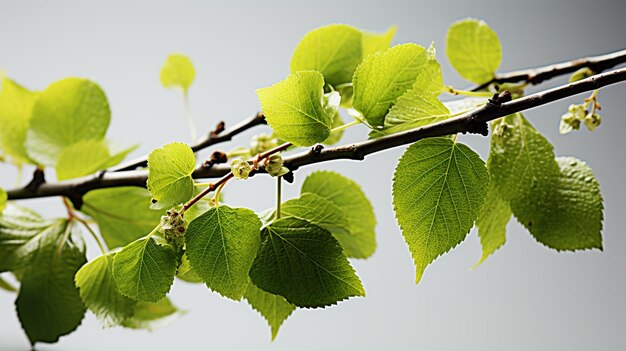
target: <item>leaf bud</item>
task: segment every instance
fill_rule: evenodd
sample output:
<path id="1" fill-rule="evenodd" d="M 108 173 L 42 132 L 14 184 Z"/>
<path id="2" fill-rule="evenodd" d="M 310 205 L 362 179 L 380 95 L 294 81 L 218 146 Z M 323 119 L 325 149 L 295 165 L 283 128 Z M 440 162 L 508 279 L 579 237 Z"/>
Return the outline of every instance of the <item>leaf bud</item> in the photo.
<path id="1" fill-rule="evenodd" d="M 231 171 L 236 179 L 243 180 L 247 179 L 251 171 L 251 167 L 249 163 L 247 161 L 240 159 L 234 159 L 231 163 Z"/>
<path id="2" fill-rule="evenodd" d="M 578 70 L 571 75 L 568 82 L 572 83 L 580 80 L 585 79 L 595 74 L 590 68 L 585 67 Z"/>
<path id="3" fill-rule="evenodd" d="M 322 105 L 327 115 L 332 117 L 336 115 L 341 101 L 341 95 L 336 90 L 331 92 L 323 95 L 322 100 Z"/>

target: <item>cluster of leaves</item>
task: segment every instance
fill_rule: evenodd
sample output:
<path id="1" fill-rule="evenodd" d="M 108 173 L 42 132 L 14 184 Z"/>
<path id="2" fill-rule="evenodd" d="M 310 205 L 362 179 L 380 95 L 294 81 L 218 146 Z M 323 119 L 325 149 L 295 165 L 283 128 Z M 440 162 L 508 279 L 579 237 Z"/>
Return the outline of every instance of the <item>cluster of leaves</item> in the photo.
<path id="1" fill-rule="evenodd" d="M 201 283 L 228 299 L 245 300 L 268 320 L 273 339 L 284 321 L 296 308 L 322 308 L 366 293 L 348 258 L 366 258 L 374 254 L 376 218 L 367 196 L 355 182 L 331 171 L 317 171 L 305 179 L 299 195 L 258 216 L 252 209 L 229 207 L 218 200 L 192 200 L 200 190 L 192 175 L 198 163 L 192 149 L 184 143 L 170 143 L 149 153 L 147 189 L 125 187 L 92 191 L 85 195 L 81 209 L 70 209 L 70 217 L 49 221 L 24 208 L 11 204 L 5 210 L 6 192 L 0 190 L 0 272 L 12 272 L 21 283 L 16 303 L 19 318 L 31 342 L 52 342 L 77 328 L 87 308 L 105 325 L 150 329 L 155 321 L 181 313 L 166 298 L 176 277 L 187 282 Z M 393 206 L 416 268 L 416 282 L 420 281 L 428 264 L 463 241 L 476 224 L 483 248 L 481 262 L 505 243 L 505 228 L 513 214 L 540 243 L 557 250 L 602 249 L 602 202 L 598 184 L 586 163 L 571 157 L 556 157 L 550 143 L 520 113 L 492 122 L 491 152 L 486 163 L 472 150 L 452 136 L 424 139 L 409 146 L 399 161 L 393 179 Z M 239 155 L 254 156 L 284 141 L 299 147 L 338 142 L 347 125 L 365 124 L 372 139 L 442 121 L 486 103 L 486 97 L 442 102 L 439 96 L 446 91 L 434 46 L 425 47 L 411 43 L 390 46 L 396 28 L 379 35 L 345 25 L 330 25 L 310 31 L 297 46 L 291 60 L 291 74 L 281 82 L 257 91 L 262 110 L 274 134 L 259 136 Z M 0 148 L 17 164 L 27 163 L 55 168 L 58 179 L 69 179 L 89 174 L 117 163 L 133 148 L 114 152 L 104 138 L 111 114 L 102 89 L 90 81 L 73 78 L 54 83 L 43 92 L 32 92 L 5 78 L 0 96 Z M 496 33 L 483 21 L 468 19 L 452 24 L 446 40 L 446 55 L 459 74 L 475 84 L 491 82 L 501 62 L 501 47 Z M 164 86 L 181 88 L 185 97 L 196 73 L 191 62 L 182 55 L 170 55 L 160 75 Z M 106 246 L 101 255 L 88 262 L 77 225 L 86 224 L 83 215 L 93 219 Z M 259 160 L 240 160 L 233 164 L 234 178 L 245 179 Z M 286 172 L 278 155 L 270 155 L 264 163 L 270 173 L 279 176 Z M 344 125 L 339 111 L 342 107 L 355 121 Z M 483 92 L 484 97 L 498 90 L 492 83 Z"/>

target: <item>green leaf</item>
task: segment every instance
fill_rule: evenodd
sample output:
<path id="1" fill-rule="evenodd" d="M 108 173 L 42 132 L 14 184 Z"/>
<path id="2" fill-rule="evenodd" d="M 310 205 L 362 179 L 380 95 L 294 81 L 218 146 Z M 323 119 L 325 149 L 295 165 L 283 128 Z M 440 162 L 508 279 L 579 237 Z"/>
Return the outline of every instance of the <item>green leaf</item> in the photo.
<path id="1" fill-rule="evenodd" d="M 28 266 L 37 254 L 38 250 L 46 241 L 48 237 L 65 229 L 66 225 L 66 220 L 60 219 L 52 221 L 44 220 L 36 213 L 26 208 L 10 205 L 5 209 L 0 217 L 0 272 L 19 270 Z"/>
<path id="2" fill-rule="evenodd" d="M 296 306 L 288 302 L 284 297 L 266 292 L 260 289 L 250 282 L 244 296 L 253 309 L 259 312 L 267 321 L 271 329 L 271 337 L 273 341 L 276 337 L 280 327 L 283 323 L 292 313 L 296 308 Z"/>
<path id="3" fill-rule="evenodd" d="M 191 283 L 203 283 L 203 281 L 198 275 L 194 269 L 192 268 L 186 253 L 183 253 L 180 264 L 178 268 L 177 277 L 182 280 Z M 187 214 L 187 212 L 184 213 Z"/>
<path id="4" fill-rule="evenodd" d="M 366 120 L 373 126 L 382 126 L 385 116 L 398 97 L 402 96 L 405 92 L 411 88 L 427 60 L 426 50 L 421 46 L 414 44 L 401 44 L 393 47 L 385 51 L 377 52 L 367 57 L 357 69 L 353 77 L 354 95 L 353 105 L 356 110 L 360 111 Z"/>
<path id="5" fill-rule="evenodd" d="M 33 92 L 21 86 L 9 78 L 2 77 L 2 90 L 0 90 L 0 125 L 3 125 L 0 129 L 0 147 L 6 154 L 11 156 L 17 161 L 31 163 L 25 147 L 26 134 L 29 126 L 33 106 L 38 96 L 38 92 Z"/>
<path id="6" fill-rule="evenodd" d="M 199 277 L 204 281 L 209 288 L 227 297 L 239 301 L 243 296 L 248 286 L 248 273 L 253 262 L 259 247 L 261 222 L 256 214 L 251 210 L 243 208 L 232 208 L 225 205 L 221 205 L 210 209 L 189 224 L 186 235 L 186 253 L 189 259 L 191 266 Z"/>
<path id="7" fill-rule="evenodd" d="M 84 303 L 96 316 L 104 327 L 110 327 L 119 325 L 125 320 L 133 316 L 136 301 L 121 295 L 112 274 L 114 254 L 109 253 L 98 257 L 86 264 L 76 273 L 75 280 L 76 285 L 79 289 L 81 298 Z"/>
<path id="8" fill-rule="evenodd" d="M 140 301 L 139 300 L 135 306 L 133 316 L 122 323 L 123 327 L 134 329 L 145 329 L 151 331 L 185 314 L 185 312 L 180 310 L 175 306 L 171 302 L 168 298 L 164 298 L 155 303 Z"/>
<path id="9" fill-rule="evenodd" d="M 439 122 L 451 118 L 449 110 L 436 97 L 425 92 L 419 89 L 413 89 L 399 98 L 397 103 L 394 105 L 385 119 L 383 128 L 372 130 L 370 137 L 374 138 L 392 134 Z"/>
<path id="10" fill-rule="evenodd" d="M 338 24 L 334 24 L 315 29 L 306 34 L 301 40 L 296 48 L 292 57 L 290 67 L 291 73 L 295 73 L 299 71 L 317 71 L 322 74 L 326 83 L 330 84 L 334 86 L 350 82 L 356 68 L 362 60 L 362 33 L 357 29 L 348 25 Z"/>
<path id="11" fill-rule="evenodd" d="M 285 217 L 277 220 L 261 231 L 262 240 L 261 246 L 250 272 L 250 278 L 257 287 L 267 292 L 285 297 L 291 303 L 297 306 L 314 308 L 328 306 L 353 296 L 364 296 L 365 293 L 360 280 L 342 252 L 342 248 L 332 234 L 325 230 L 306 221 L 291 217 Z"/>
<path id="12" fill-rule="evenodd" d="M 0 188 L 0 215 L 1 215 L 6 206 L 7 201 L 8 199 L 8 195 L 4 189 Z"/>
<path id="13" fill-rule="evenodd" d="M 493 183 L 490 183 L 486 198 L 478 217 L 476 224 L 482 247 L 482 257 L 475 267 L 481 264 L 489 256 L 502 246 L 506 240 L 506 226 L 509 221 L 512 214 L 508 203 L 502 199 Z"/>
<path id="14" fill-rule="evenodd" d="M 161 212 L 149 209 L 151 196 L 147 190 L 136 187 L 119 187 L 121 188 L 102 189 L 90 191 L 83 198 L 84 202 L 81 211 L 93 218 L 99 226 L 100 232 L 108 248 L 122 247 L 150 232 L 160 221 Z"/>
<path id="15" fill-rule="evenodd" d="M 495 123 L 489 159 L 489 168 L 492 180 L 502 198 L 508 201 L 514 215 L 540 243 L 557 250 L 602 249 L 602 200 L 599 187 L 590 169 L 581 161 L 573 159 L 555 159 L 552 145 L 526 121 L 521 114 L 515 114 Z"/>
<path id="16" fill-rule="evenodd" d="M 382 33 L 378 33 L 365 31 L 362 32 L 362 57 L 364 58 L 376 52 L 381 51 L 387 50 L 390 46 L 394 36 L 395 36 L 397 29 L 395 25 L 388 28 L 386 32 Z"/>
<path id="17" fill-rule="evenodd" d="M 135 300 L 139 300 L 151 302 L 157 302 L 168 293 L 173 282 L 177 266 L 177 259 L 173 248 L 168 244 L 163 245 L 159 243 L 152 237 L 147 237 L 138 240 L 126 246 L 115 255 L 113 266 L 113 276 L 121 293 Z"/>
<path id="18" fill-rule="evenodd" d="M 332 145 L 338 143 L 341 139 L 343 135 L 344 130 L 339 130 L 341 131 L 337 131 L 330 134 L 327 139 L 322 142 L 323 144 L 328 145 Z M 333 129 L 342 126 L 344 123 L 339 113 L 338 112 L 334 115 L 331 127 L 331 129 Z"/>
<path id="19" fill-rule="evenodd" d="M 110 150 L 108 143 L 102 139 L 100 140 L 86 140 L 80 141 L 63 149 L 59 156 L 55 167 L 58 180 L 63 180 L 75 178 L 91 174 L 115 165 L 122 161 L 128 154 L 136 149 L 138 145 L 133 146 L 122 150 Z"/>
<path id="20" fill-rule="evenodd" d="M 557 161 L 561 171 L 552 181 L 546 198 L 533 200 L 530 196 L 518 203 L 513 208 L 514 213 L 519 220 L 539 242 L 549 247 L 560 251 L 565 250 L 569 251 L 589 249 L 602 249 L 602 240 L 603 200 L 600 192 L 600 188 L 590 168 L 584 162 L 572 157 L 558 157 Z"/>
<path id="21" fill-rule="evenodd" d="M 26 148 L 31 159 L 46 166 L 55 166 L 62 149 L 83 140 L 99 140 L 104 138 L 110 122 L 110 111 L 107 99 L 104 93 L 97 84 L 86 79 L 68 78 L 53 83 L 44 91 L 40 95 L 33 107 L 31 119 L 26 139 Z"/>
<path id="22" fill-rule="evenodd" d="M 339 240 L 347 256 L 357 258 L 366 258 L 372 255 L 376 248 L 375 229 L 376 225 L 376 221 L 372 205 L 365 194 L 357 183 L 337 173 L 328 171 L 320 171 L 312 173 L 308 176 L 302 186 L 301 193 L 313 193 L 322 197 L 330 201 L 343 211 L 349 224 L 350 240 L 345 236 L 343 240 Z"/>
<path id="23" fill-rule="evenodd" d="M 345 255 L 350 257 L 349 251 L 355 247 L 357 251 L 359 255 L 358 246 L 361 242 L 355 239 L 351 232 L 350 222 L 346 216 L 345 212 L 331 201 L 314 193 L 302 193 L 300 197 L 288 200 L 281 205 L 281 213 L 283 217 L 293 217 L 307 221 L 328 231 L 336 238 L 344 250 Z"/>
<path id="24" fill-rule="evenodd" d="M 477 154 L 468 147 L 445 138 L 430 138 L 418 141 L 409 147 L 400 159 L 395 171 L 393 183 L 393 201 L 395 213 L 416 265 L 416 284 L 420 281 L 426 266 L 464 240 L 472 227 L 478 215 L 485 198 L 489 184 L 489 175 L 483 162 Z"/>
<path id="25" fill-rule="evenodd" d="M 179 87 L 186 93 L 191 85 L 195 77 L 195 70 L 192 63 L 188 57 L 180 54 L 171 54 L 167 57 L 166 61 L 162 67 L 160 75 L 162 85 L 167 88 Z"/>
<path id="26" fill-rule="evenodd" d="M 194 182 L 191 176 L 195 168 L 195 155 L 189 146 L 183 143 L 175 142 L 166 145 L 161 148 L 153 150 L 148 157 L 148 163 L 149 173 L 147 182 L 147 186 L 152 195 L 152 209 L 162 209 L 171 207 L 185 202 L 193 196 L 194 188 Z"/>
<path id="27" fill-rule="evenodd" d="M 270 87 L 262 88 L 256 91 L 268 124 L 273 128 L 277 137 L 281 139 L 292 143 L 297 146 L 309 146 L 324 141 L 329 137 L 331 128 L 333 124 L 333 116 L 328 115 L 323 106 L 323 95 L 324 77 L 317 71 L 300 71 L 291 74 L 284 80 Z"/>
<path id="28" fill-rule="evenodd" d="M 501 62 L 501 46 L 497 35 L 484 21 L 475 19 L 465 19 L 452 24 L 448 31 L 446 42 L 446 54 L 452 65 L 459 73 L 462 77 L 472 82 L 479 84 L 486 82 L 493 78 Z"/>
<path id="29" fill-rule="evenodd" d="M 21 284 L 18 296 L 15 302 L 17 313 L 22 326 L 33 346 L 36 342 L 46 342 L 50 343 L 58 341 L 59 337 L 70 333 L 76 329 L 84 317 L 85 308 L 80 298 L 78 289 L 74 286 L 74 277 L 79 268 L 86 262 L 84 251 L 75 246 L 70 240 L 66 240 L 68 233 L 72 231 L 71 225 L 65 219 L 60 225 L 56 226 L 54 231 L 49 231 L 40 238 L 36 253 L 21 277 Z"/>
<path id="30" fill-rule="evenodd" d="M 474 110 L 475 109 L 484 105 L 486 105 L 489 99 L 485 97 L 468 97 L 460 99 L 449 101 L 444 102 L 444 104 L 449 111 L 453 115 L 457 115 Z"/>

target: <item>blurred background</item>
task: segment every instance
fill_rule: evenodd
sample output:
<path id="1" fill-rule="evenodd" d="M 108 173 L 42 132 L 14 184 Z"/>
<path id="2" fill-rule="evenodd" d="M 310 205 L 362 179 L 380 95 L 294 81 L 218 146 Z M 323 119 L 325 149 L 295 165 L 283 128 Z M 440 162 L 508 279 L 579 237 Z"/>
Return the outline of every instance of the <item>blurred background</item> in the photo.
<path id="1" fill-rule="evenodd" d="M 61 338 L 58 344 L 37 346 L 39 350 L 183 349 L 276 350 L 394 349 L 455 350 L 577 350 L 626 348 L 626 237 L 624 233 L 624 171 L 626 83 L 601 90 L 603 123 L 596 132 L 580 131 L 564 136 L 558 134 L 559 119 L 570 103 L 582 102 L 583 95 L 529 111 L 526 117 L 553 142 L 558 155 L 575 155 L 591 164 L 605 197 L 604 250 L 561 254 L 540 245 L 513 219 L 508 227 L 507 244 L 478 268 L 470 271 L 481 255 L 480 245 L 474 229 L 464 243 L 429 266 L 420 284 L 415 286 L 412 260 L 394 217 L 391 201 L 391 177 L 403 147 L 368 157 L 365 162 L 339 161 L 300 169 L 293 184 L 286 186 L 284 199 L 296 196 L 306 175 L 319 168 L 336 170 L 360 183 L 376 208 L 378 250 L 371 259 L 352 261 L 366 288 L 367 297 L 353 299 L 324 310 L 297 310 L 285 323 L 274 343 L 264 319 L 246 304 L 227 300 L 201 286 L 177 281 L 170 296 L 175 304 L 189 313 L 173 323 L 152 333 L 118 328 L 103 330 L 90 312 L 76 332 Z M 190 56 L 196 68 L 196 79 L 190 90 L 191 105 L 199 131 L 208 131 L 221 119 L 229 126 L 260 109 L 254 90 L 275 83 L 288 75 L 291 52 L 305 32 L 329 23 L 347 23 L 363 29 L 382 31 L 395 24 L 399 28 L 393 43 L 415 42 L 427 47 L 434 40 L 446 83 L 459 88 L 469 86 L 454 72 L 445 58 L 445 34 L 452 21 L 471 16 L 485 19 L 499 35 L 503 50 L 502 72 L 619 50 L 626 47 L 626 1 L 318 1 L 300 3 L 293 1 L 238 2 L 186 1 L 4 1 L 0 2 L 0 69 L 30 89 L 43 90 L 49 83 L 68 76 L 88 77 L 99 83 L 108 95 L 113 115 L 108 138 L 123 145 L 142 143 L 132 156 L 141 155 L 170 141 L 190 141 L 180 94 L 163 88 L 159 81 L 160 68 L 168 54 L 176 51 Z M 274 205 L 274 182 L 266 176 L 232 183 L 225 190 L 226 203 L 247 206 L 259 211 Z M 30 347 L 14 312 L 14 295 L 0 290 L 0 350 L 25 350 Z M 47 216 L 64 215 L 59 198 L 25 202 Z M 487 158 L 488 138 L 461 135 L 460 139 Z M 15 182 L 16 169 L 0 165 L 0 186 L 9 187 Z M 363 140 L 368 132 L 362 126 L 347 131 L 343 142 Z M 264 126 L 238 136 L 228 148 L 247 144 L 251 136 L 263 131 Z M 565 83 L 565 77 L 541 87 Z M 90 246 L 88 256 L 97 255 L 97 248 Z"/>

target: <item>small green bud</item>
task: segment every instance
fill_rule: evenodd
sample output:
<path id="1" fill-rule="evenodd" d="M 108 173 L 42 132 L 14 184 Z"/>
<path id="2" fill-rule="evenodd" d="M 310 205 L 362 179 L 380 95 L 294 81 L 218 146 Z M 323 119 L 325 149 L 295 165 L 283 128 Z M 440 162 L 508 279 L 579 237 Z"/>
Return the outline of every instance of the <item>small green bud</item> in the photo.
<path id="1" fill-rule="evenodd" d="M 236 179 L 244 180 L 247 179 L 251 171 L 251 167 L 248 163 L 247 161 L 240 159 L 234 159 L 231 163 L 231 171 Z"/>
<path id="2" fill-rule="evenodd" d="M 571 104 L 568 109 L 568 113 L 569 112 L 574 116 L 572 117 L 581 121 L 584 119 L 587 113 L 583 104 Z"/>
<path id="3" fill-rule="evenodd" d="M 585 125 L 589 131 L 594 131 L 601 123 L 601 116 L 595 113 L 591 114 L 589 114 L 585 117 L 584 122 Z"/>
<path id="4" fill-rule="evenodd" d="M 185 220 L 176 209 L 171 209 L 167 211 L 167 215 L 161 217 L 160 227 L 159 230 L 164 236 L 167 241 L 177 247 L 182 247 L 184 235 L 186 231 L 187 226 L 187 222 Z"/>
<path id="5" fill-rule="evenodd" d="M 283 166 L 283 157 L 279 154 L 273 154 L 264 160 L 264 166 L 267 172 L 272 176 L 276 177 L 281 176 L 289 172 L 289 169 Z"/>
<path id="6" fill-rule="evenodd" d="M 575 72 L 570 76 L 569 81 L 571 83 L 587 78 L 595 74 L 592 70 L 586 67 L 580 69 Z"/>
<path id="7" fill-rule="evenodd" d="M 571 112 L 566 112 L 561 118 L 559 129 L 560 134 L 565 134 L 569 133 L 574 130 L 578 130 L 580 127 L 581 121 L 575 117 L 575 115 Z"/>
<path id="8" fill-rule="evenodd" d="M 251 139 L 250 148 L 250 154 L 253 156 L 262 153 L 271 149 L 278 145 L 278 141 L 275 137 L 262 133 L 263 134 L 256 135 Z"/>

